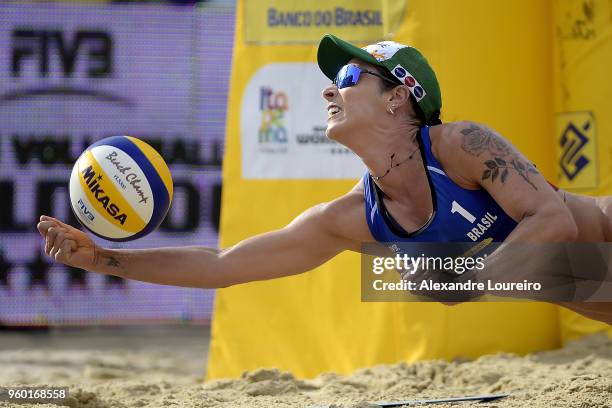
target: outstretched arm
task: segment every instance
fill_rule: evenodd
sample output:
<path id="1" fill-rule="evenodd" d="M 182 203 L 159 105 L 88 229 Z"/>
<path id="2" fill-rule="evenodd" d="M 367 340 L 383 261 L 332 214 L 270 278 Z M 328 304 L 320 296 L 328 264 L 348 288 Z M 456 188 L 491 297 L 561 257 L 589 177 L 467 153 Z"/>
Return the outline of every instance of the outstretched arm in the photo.
<path id="1" fill-rule="evenodd" d="M 355 200 L 347 200 L 342 197 L 332 202 L 318 205 L 306 211 L 284 228 L 247 239 L 229 248 L 222 250 L 200 247 L 178 247 L 132 250 L 99 248 L 86 234 L 54 218 L 42 216 L 37 228 L 45 240 L 45 252 L 56 261 L 94 272 L 119 276 L 125 278 L 166 285 L 205 288 L 223 287 L 252 281 L 269 279 L 301 273 L 313 269 L 346 249 L 358 249 L 356 244 L 335 228 L 339 222 L 351 222 L 346 218 L 355 212 L 348 208 Z"/>

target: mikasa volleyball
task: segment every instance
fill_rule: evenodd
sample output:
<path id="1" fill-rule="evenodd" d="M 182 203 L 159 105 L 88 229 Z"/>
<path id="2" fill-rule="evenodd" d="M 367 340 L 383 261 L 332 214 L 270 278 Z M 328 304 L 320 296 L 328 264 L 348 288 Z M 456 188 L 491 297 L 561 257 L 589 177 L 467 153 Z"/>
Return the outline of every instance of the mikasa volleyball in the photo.
<path id="1" fill-rule="evenodd" d="M 158 152 L 142 140 L 129 136 L 113 136 L 94 143 L 83 152 L 75 164 L 71 173 L 69 189 L 72 210 L 82 225 L 97 236 L 113 241 L 125 241 L 137 239 L 155 230 L 161 223 L 169 210 L 173 194 L 173 185 L 171 175 L 167 165 Z"/>

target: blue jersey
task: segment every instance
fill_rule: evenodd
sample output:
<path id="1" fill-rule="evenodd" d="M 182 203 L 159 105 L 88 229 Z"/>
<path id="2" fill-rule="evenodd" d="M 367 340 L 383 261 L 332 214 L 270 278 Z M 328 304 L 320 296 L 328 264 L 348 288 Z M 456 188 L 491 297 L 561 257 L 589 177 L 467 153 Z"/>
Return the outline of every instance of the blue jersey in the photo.
<path id="1" fill-rule="evenodd" d="M 367 171 L 363 178 L 366 216 L 369 229 L 376 241 L 381 242 L 476 242 L 485 241 L 501 242 L 510 234 L 517 224 L 496 202 L 484 189 L 468 190 L 461 187 L 452 181 L 432 153 L 428 127 L 422 127 L 418 139 L 423 162 L 425 166 L 433 201 L 433 215 L 418 231 L 407 232 L 396 222 L 386 209 L 383 202 L 383 193 L 374 182 Z"/>

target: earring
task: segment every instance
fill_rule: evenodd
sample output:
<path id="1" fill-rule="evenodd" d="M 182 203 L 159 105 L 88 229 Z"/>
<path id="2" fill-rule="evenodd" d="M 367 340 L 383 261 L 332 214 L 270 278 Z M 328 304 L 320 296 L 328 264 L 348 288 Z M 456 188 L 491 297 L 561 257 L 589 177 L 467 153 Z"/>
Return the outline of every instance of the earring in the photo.
<path id="1" fill-rule="evenodd" d="M 391 106 L 390 108 L 389 106 L 389 111 L 393 116 L 394 114 L 394 110 L 395 106 Z"/>

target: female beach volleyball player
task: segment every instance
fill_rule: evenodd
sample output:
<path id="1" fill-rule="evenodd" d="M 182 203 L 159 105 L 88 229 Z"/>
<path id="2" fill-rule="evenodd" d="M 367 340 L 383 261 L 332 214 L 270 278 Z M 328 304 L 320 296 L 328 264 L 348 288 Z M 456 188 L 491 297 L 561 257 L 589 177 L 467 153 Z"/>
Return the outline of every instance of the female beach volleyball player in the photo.
<path id="1" fill-rule="evenodd" d="M 296 274 L 311 270 L 344 250 L 360 251 L 362 242 L 466 242 L 488 240 L 508 242 L 612 242 L 612 197 L 596 198 L 576 195 L 553 188 L 526 158 L 504 138 L 486 126 L 471 122 L 441 123 L 439 117 L 441 106 L 440 90 L 435 74 L 423 56 L 414 48 L 387 41 L 360 48 L 327 34 L 318 47 L 318 62 L 322 72 L 334 82 L 323 90 L 328 112 L 327 136 L 351 149 L 362 159 L 368 170 L 360 182 L 348 193 L 330 202 L 318 205 L 306 211 L 284 228 L 250 238 L 223 250 L 199 247 L 160 248 L 141 250 L 108 249 L 97 247 L 86 234 L 51 217 L 42 216 L 38 228 L 45 241 L 45 252 L 56 261 L 91 271 L 154 283 L 189 287 L 216 288 Z M 612 323 L 612 303 L 563 303 L 568 307 L 592 318 Z M 503 264 L 503 249 L 497 259 Z M 494 261 L 490 270 L 496 270 Z"/>

